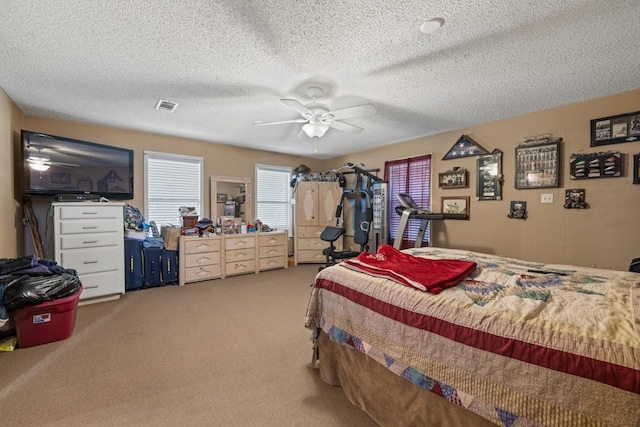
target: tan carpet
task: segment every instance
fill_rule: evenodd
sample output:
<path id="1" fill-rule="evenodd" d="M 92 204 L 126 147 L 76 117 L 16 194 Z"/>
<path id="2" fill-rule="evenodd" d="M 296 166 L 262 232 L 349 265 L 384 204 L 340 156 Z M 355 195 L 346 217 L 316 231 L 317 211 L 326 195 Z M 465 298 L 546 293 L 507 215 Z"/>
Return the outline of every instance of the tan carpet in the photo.
<path id="1" fill-rule="evenodd" d="M 0 354 L 0 425 L 13 426 L 230 426 L 375 426 L 366 415 L 348 402 L 341 389 L 329 386 L 322 382 L 317 371 L 310 366 L 311 354 L 310 331 L 304 328 L 304 317 L 312 281 L 319 265 L 301 265 L 284 270 L 277 270 L 211 281 L 128 292 L 120 300 L 78 307 L 77 323 L 73 335 L 66 340 Z"/>

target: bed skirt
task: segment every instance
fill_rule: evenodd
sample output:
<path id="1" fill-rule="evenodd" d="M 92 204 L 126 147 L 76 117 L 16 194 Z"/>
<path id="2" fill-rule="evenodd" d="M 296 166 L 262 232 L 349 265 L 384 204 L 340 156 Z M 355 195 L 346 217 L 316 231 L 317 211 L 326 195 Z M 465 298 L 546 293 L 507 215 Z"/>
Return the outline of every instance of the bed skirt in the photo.
<path id="1" fill-rule="evenodd" d="M 331 341 L 327 334 L 320 331 L 316 344 L 319 356 L 319 367 L 321 379 L 330 385 L 341 386 L 349 401 L 369 415 L 380 426 L 416 425 L 425 426 L 496 426 L 493 423 L 466 409 L 456 405 L 433 393 L 423 389 L 393 373 L 365 354 L 346 346 Z"/>

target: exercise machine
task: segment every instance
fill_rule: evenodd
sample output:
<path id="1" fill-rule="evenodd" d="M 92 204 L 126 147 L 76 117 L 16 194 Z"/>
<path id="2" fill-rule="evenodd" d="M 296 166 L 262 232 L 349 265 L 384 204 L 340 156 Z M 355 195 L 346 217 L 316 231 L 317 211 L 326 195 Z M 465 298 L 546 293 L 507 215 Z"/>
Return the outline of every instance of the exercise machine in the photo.
<path id="1" fill-rule="evenodd" d="M 342 192 L 340 201 L 336 209 L 336 226 L 326 227 L 321 234 L 321 240 L 329 242 L 330 246 L 323 250 L 326 260 L 326 266 L 334 265 L 338 261 L 358 256 L 361 252 L 371 250 L 375 252 L 379 245 L 386 243 L 387 239 L 386 208 L 387 183 L 382 179 L 362 168 L 363 164 L 356 165 L 348 163 L 341 169 L 348 168 L 355 174 L 353 187 Z M 338 239 L 345 234 L 344 221 L 342 214 L 345 201 L 354 200 L 354 242 L 360 246 L 359 250 L 337 250 L 335 244 Z"/>
<path id="2" fill-rule="evenodd" d="M 441 213 L 434 213 L 428 210 L 419 207 L 410 195 L 403 193 L 398 193 L 397 198 L 402 205 L 396 207 L 395 210 L 401 217 L 394 243 L 394 248 L 400 249 L 403 237 L 405 233 L 409 220 L 420 220 L 420 224 L 414 247 L 418 248 L 422 246 L 425 234 L 430 220 L 440 220 L 445 219 L 445 215 Z"/>

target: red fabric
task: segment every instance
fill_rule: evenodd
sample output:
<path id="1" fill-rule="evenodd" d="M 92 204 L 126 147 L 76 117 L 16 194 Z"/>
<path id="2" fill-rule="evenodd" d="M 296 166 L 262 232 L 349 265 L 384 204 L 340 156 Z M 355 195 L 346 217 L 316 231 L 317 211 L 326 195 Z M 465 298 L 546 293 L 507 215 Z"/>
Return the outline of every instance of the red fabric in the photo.
<path id="1" fill-rule="evenodd" d="M 375 255 L 363 251 L 358 257 L 346 260 L 342 263 L 344 267 L 378 277 L 384 277 L 410 287 L 436 294 L 449 287 L 456 285 L 473 271 L 476 267 L 476 263 L 469 261 L 441 259 L 432 259 L 416 257 L 398 250 L 389 245 L 381 245 Z"/>

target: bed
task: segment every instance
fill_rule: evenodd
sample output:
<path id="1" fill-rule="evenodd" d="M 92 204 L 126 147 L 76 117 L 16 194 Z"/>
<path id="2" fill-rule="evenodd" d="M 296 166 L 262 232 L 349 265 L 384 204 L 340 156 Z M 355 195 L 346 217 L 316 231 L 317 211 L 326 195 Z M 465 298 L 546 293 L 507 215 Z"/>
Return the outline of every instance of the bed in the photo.
<path id="1" fill-rule="evenodd" d="M 400 283 L 395 279 L 341 263 L 324 269 L 315 277 L 304 325 L 312 331 L 314 364 L 318 366 L 323 381 L 342 387 L 350 401 L 365 411 L 380 425 L 402 425 L 601 426 L 640 426 L 640 274 L 629 272 L 530 262 L 463 250 L 436 248 L 417 248 L 397 252 L 416 260 L 451 260 L 474 263 L 469 274 L 433 293 Z"/>

